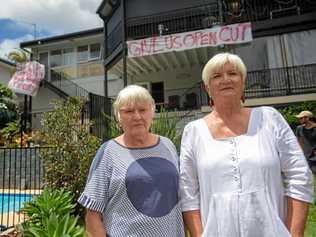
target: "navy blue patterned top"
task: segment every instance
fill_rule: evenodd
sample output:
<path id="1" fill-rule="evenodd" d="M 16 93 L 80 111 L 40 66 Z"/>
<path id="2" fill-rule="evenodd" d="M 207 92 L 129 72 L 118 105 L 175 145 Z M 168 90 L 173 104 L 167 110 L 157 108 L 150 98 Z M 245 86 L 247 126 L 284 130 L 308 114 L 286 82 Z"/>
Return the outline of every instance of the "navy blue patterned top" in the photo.
<path id="1" fill-rule="evenodd" d="M 184 237 L 182 218 L 178 195 L 179 183 L 179 159 L 175 148 L 171 141 L 164 137 L 160 137 L 158 143 L 154 146 L 143 148 L 127 148 L 112 140 L 104 143 L 98 151 L 91 166 L 87 183 L 84 191 L 78 201 L 82 205 L 90 210 L 97 211 L 102 213 L 104 226 L 107 232 L 107 236 L 116 237 L 137 237 L 142 236 L 147 237 Z"/>

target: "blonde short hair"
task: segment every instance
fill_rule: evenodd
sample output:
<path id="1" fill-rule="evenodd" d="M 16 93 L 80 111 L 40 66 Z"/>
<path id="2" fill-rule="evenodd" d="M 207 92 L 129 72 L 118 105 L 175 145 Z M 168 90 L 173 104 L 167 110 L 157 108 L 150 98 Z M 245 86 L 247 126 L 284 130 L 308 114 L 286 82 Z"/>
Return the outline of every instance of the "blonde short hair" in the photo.
<path id="1" fill-rule="evenodd" d="M 229 53 L 219 53 L 212 57 L 206 64 L 203 69 L 202 74 L 202 79 L 205 85 L 208 86 L 209 82 L 212 78 L 212 75 L 221 68 L 227 63 L 229 63 L 233 65 L 236 69 L 236 70 L 240 72 L 244 84 L 245 82 L 247 71 L 246 67 L 241 58 L 237 55 Z"/>
<path id="2" fill-rule="evenodd" d="M 147 102 L 151 105 L 153 113 L 155 112 L 155 102 L 148 90 L 141 86 L 135 85 L 130 85 L 124 88 L 119 92 L 117 97 L 113 104 L 114 115 L 118 122 L 119 120 L 120 122 L 119 110 L 124 106 L 128 105 L 132 105 L 138 102 Z"/>

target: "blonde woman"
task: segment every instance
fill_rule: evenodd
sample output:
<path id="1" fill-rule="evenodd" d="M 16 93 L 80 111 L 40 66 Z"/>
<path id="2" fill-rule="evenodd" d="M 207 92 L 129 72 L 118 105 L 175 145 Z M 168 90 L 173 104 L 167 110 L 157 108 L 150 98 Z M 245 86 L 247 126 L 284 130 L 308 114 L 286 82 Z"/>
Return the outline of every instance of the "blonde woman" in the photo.
<path id="1" fill-rule="evenodd" d="M 185 223 L 192 237 L 303 237 L 308 208 L 308 203 L 312 202 L 312 176 L 300 147 L 294 134 L 282 116 L 274 108 L 268 107 L 247 108 L 242 105 L 246 76 L 246 67 L 240 58 L 236 55 L 228 53 L 222 53 L 216 55 L 208 61 L 203 70 L 202 77 L 213 107 L 212 112 L 201 119 L 191 122 L 185 127 L 182 139 L 180 161 L 180 184 L 182 208 Z"/>
<path id="2" fill-rule="evenodd" d="M 179 161 L 175 147 L 169 139 L 149 132 L 154 115 L 155 103 L 152 97 L 146 89 L 132 84 L 120 91 L 114 105 L 114 113 L 122 128 L 123 134 L 107 142 L 101 147 L 92 164 L 88 180 L 84 191 L 78 201 L 86 208 L 86 227 L 89 237 L 103 237 L 107 236 L 116 237 L 138 236 L 159 237 L 163 236 L 178 237 L 184 237 L 182 218 L 178 195 L 179 178 Z"/>

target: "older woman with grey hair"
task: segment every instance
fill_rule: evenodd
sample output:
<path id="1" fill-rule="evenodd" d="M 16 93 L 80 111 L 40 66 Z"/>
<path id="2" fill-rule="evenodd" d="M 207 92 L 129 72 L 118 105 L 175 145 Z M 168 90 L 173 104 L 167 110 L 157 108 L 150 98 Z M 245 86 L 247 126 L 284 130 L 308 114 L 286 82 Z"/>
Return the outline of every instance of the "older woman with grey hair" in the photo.
<path id="1" fill-rule="evenodd" d="M 89 236 L 98 237 L 112 236 L 111 237 L 144 236 L 152 237 L 165 236 L 184 237 L 184 232 L 181 211 L 178 200 L 178 193 L 179 161 L 175 147 L 169 139 L 149 132 L 154 115 L 155 105 L 153 98 L 145 88 L 134 85 L 130 85 L 119 92 L 118 96 L 113 106 L 115 115 L 123 131 L 123 134 L 103 144 L 99 150 L 91 166 L 87 184 L 78 202 L 86 208 L 86 228 Z"/>
<path id="2" fill-rule="evenodd" d="M 236 55 L 228 53 L 222 53 L 216 55 L 208 61 L 203 70 L 202 77 L 212 105 L 212 111 L 203 118 L 190 123 L 185 127 L 182 139 L 180 159 L 180 188 L 182 208 L 185 223 L 192 237 L 291 237 L 303 237 L 308 208 L 308 203 L 312 202 L 313 189 L 312 184 L 312 175 L 294 134 L 282 116 L 274 108 L 268 107 L 247 108 L 243 106 L 245 82 L 246 78 L 246 67 L 240 58 Z"/>

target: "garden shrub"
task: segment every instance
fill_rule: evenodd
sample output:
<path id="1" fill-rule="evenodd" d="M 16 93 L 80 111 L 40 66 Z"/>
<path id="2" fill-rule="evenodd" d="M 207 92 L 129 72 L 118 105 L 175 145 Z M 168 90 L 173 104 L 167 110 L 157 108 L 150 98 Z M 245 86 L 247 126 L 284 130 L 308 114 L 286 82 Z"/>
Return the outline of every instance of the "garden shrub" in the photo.
<path id="1" fill-rule="evenodd" d="M 20 137 L 21 129 L 20 123 L 18 120 L 13 122 L 8 122 L 5 127 L 0 130 L 0 135 L 3 140 L 3 145 L 7 147 L 15 147 L 21 144 L 14 143 L 14 138 L 15 138 L 19 135 Z"/>
<path id="2" fill-rule="evenodd" d="M 75 97 L 71 97 L 67 101 L 59 100 L 54 101 L 54 111 L 45 113 L 42 120 L 42 133 L 44 141 L 46 144 L 53 147 L 53 149 L 44 149 L 41 155 L 44 166 L 44 178 L 45 186 L 54 189 L 64 188 L 74 194 L 75 201 L 79 196 L 84 188 L 91 161 L 95 154 L 97 149 L 100 145 L 100 140 L 96 137 L 90 134 L 89 127 L 90 129 L 90 122 L 82 120 L 82 113 L 85 103 L 83 99 Z"/>

